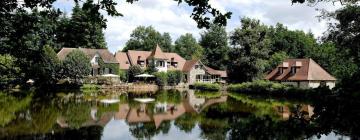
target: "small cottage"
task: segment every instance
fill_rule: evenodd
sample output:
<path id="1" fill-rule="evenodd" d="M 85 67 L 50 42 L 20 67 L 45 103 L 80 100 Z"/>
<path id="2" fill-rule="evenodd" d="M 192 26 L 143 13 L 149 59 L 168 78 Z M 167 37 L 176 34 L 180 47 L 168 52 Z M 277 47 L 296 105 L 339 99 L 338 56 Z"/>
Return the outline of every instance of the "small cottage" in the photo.
<path id="1" fill-rule="evenodd" d="M 325 85 L 329 87 L 331 89 L 336 86 L 335 85 L 336 79 L 325 70 L 318 64 L 313 60 L 311 58 L 307 59 L 288 59 L 281 63 L 264 78 L 271 81 L 275 81 L 286 84 L 301 88 L 315 88 L 320 86 L 321 85 Z"/>

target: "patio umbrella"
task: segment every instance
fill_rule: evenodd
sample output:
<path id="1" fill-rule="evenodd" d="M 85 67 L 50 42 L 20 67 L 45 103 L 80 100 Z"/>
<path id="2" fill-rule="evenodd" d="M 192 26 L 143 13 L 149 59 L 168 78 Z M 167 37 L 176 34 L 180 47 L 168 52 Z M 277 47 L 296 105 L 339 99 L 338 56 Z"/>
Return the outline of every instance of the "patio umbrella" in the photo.
<path id="1" fill-rule="evenodd" d="M 120 77 L 120 76 L 113 74 L 105 74 L 100 76 L 107 77 Z"/>
<path id="2" fill-rule="evenodd" d="M 149 78 L 156 77 L 154 75 L 146 74 L 142 74 L 134 76 L 137 78 L 144 78 L 145 83 L 146 81 L 146 79 Z"/>
<path id="3" fill-rule="evenodd" d="M 139 78 L 143 78 L 156 77 L 154 75 L 146 74 L 139 74 L 141 75 L 136 75 L 135 77 Z"/>

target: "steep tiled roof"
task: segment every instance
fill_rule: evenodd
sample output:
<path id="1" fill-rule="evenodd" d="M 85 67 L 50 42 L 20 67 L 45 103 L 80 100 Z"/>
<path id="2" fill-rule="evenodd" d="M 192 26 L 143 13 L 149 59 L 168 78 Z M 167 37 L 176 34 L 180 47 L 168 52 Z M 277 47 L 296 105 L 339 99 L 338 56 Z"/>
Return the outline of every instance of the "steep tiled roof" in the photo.
<path id="1" fill-rule="evenodd" d="M 214 75 L 220 75 L 222 77 L 227 77 L 227 72 L 226 71 L 216 70 L 213 69 L 209 67 L 205 66 L 205 69 L 209 74 Z"/>
<path id="2" fill-rule="evenodd" d="M 60 60 L 64 60 L 67 55 L 74 50 L 77 49 L 81 51 L 85 54 L 91 59 L 92 58 L 97 54 L 102 58 L 105 63 L 118 63 L 113 54 L 106 49 L 97 49 L 79 48 L 62 48 L 58 53 L 57 55 Z"/>
<path id="3" fill-rule="evenodd" d="M 130 65 L 130 64 L 127 54 L 124 52 L 117 52 L 115 55 L 116 60 L 119 62 L 119 68 L 122 69 L 129 69 Z"/>
<path id="4" fill-rule="evenodd" d="M 142 51 L 128 50 L 127 55 L 128 53 L 129 62 L 130 60 L 131 65 L 136 65 L 138 60 L 146 61 L 147 57 L 149 57 L 151 53 L 150 51 Z"/>
<path id="5" fill-rule="evenodd" d="M 197 64 L 199 60 L 187 60 L 184 65 L 183 70 L 182 68 L 183 72 L 187 72 L 191 71 L 191 70 L 195 64 Z"/>
<path id="6" fill-rule="evenodd" d="M 162 59 L 167 59 L 166 55 L 164 53 L 159 46 L 158 44 L 156 47 L 151 53 L 149 57 L 149 58 Z"/>
<path id="7" fill-rule="evenodd" d="M 279 81 L 287 80 L 288 81 L 307 81 L 311 80 L 328 81 L 335 81 L 336 79 L 327 72 L 313 60 L 311 59 L 287 59 L 281 64 L 280 64 L 272 71 L 265 77 L 265 79 Z M 297 66 L 296 73 L 294 74 L 291 73 L 291 67 L 293 66 Z M 280 67 L 283 67 L 283 73 L 281 74 L 278 73 Z"/>
<path id="8" fill-rule="evenodd" d="M 185 59 L 176 53 L 164 53 L 167 58 L 168 63 L 169 62 L 174 61 L 172 62 L 177 62 L 177 64 L 178 62 L 177 67 L 170 67 L 167 69 L 172 70 L 182 70 L 186 61 Z"/>

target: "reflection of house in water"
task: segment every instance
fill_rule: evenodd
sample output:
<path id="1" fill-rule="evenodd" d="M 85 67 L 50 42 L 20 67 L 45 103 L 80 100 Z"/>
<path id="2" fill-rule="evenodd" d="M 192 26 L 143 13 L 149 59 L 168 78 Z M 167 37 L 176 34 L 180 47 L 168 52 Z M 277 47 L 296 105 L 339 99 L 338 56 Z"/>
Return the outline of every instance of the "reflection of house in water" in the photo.
<path id="1" fill-rule="evenodd" d="M 186 113 L 199 113 L 206 108 L 212 105 L 219 103 L 226 102 L 228 96 L 221 96 L 217 98 L 206 99 L 204 98 L 197 98 L 192 90 L 185 94 L 185 98 L 181 102 L 176 104 L 172 103 L 159 103 L 161 102 L 156 103 L 154 108 L 150 108 L 149 104 L 141 104 L 137 106 L 132 106 L 127 103 L 119 103 L 119 108 L 117 112 L 104 112 L 98 119 L 96 116 L 97 112 L 97 108 L 92 108 L 90 112 L 88 121 L 84 122 L 82 126 L 91 126 L 93 125 L 104 126 L 113 119 L 118 120 L 124 120 L 129 123 L 141 123 L 154 122 L 157 129 L 163 121 L 175 120 L 177 118 Z M 65 118 L 59 117 L 56 122 L 63 128 L 70 127 L 67 123 Z"/>
<path id="2" fill-rule="evenodd" d="M 314 109 L 312 106 L 308 105 L 301 104 L 301 105 L 296 106 L 296 110 L 292 110 L 287 106 L 279 106 L 275 107 L 275 109 L 277 113 L 278 114 L 279 114 L 281 118 L 285 119 L 289 119 L 290 116 L 298 115 L 300 114 L 295 114 L 295 112 L 298 113 L 305 113 L 307 114 L 303 114 L 306 119 L 310 119 L 311 117 L 314 113 L 313 111 Z"/>
<path id="3" fill-rule="evenodd" d="M 228 96 L 222 96 L 218 98 L 208 99 L 201 98 L 197 98 L 192 91 L 186 94 L 185 98 L 182 102 L 178 104 L 166 103 L 158 103 L 156 104 L 153 112 L 149 112 L 146 108 L 146 104 L 143 104 L 137 107 L 130 107 L 129 104 L 119 104 L 119 111 L 115 115 L 115 119 L 120 120 L 125 120 L 129 123 L 137 123 L 154 122 L 156 127 L 160 126 L 161 122 L 175 119 L 179 117 L 185 113 L 200 113 L 204 109 L 212 105 L 217 103 L 226 102 Z"/>

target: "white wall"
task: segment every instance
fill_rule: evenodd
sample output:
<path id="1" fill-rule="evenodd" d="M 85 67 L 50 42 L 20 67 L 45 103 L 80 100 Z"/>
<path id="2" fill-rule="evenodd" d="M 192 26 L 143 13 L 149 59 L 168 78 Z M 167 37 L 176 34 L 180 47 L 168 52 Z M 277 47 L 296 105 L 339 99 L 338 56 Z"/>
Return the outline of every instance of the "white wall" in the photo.
<path id="1" fill-rule="evenodd" d="M 321 81 L 307 81 L 295 82 L 291 82 L 287 81 L 289 82 L 280 82 L 287 85 L 292 85 L 292 86 L 306 89 L 307 88 L 316 88 L 320 86 Z M 326 81 L 326 85 L 331 89 L 335 87 L 335 81 Z"/>
<path id="2" fill-rule="evenodd" d="M 96 57 L 101 57 L 97 54 L 95 54 L 95 55 L 91 60 L 91 64 L 99 64 L 97 63 L 96 63 L 95 59 L 96 61 Z"/>

